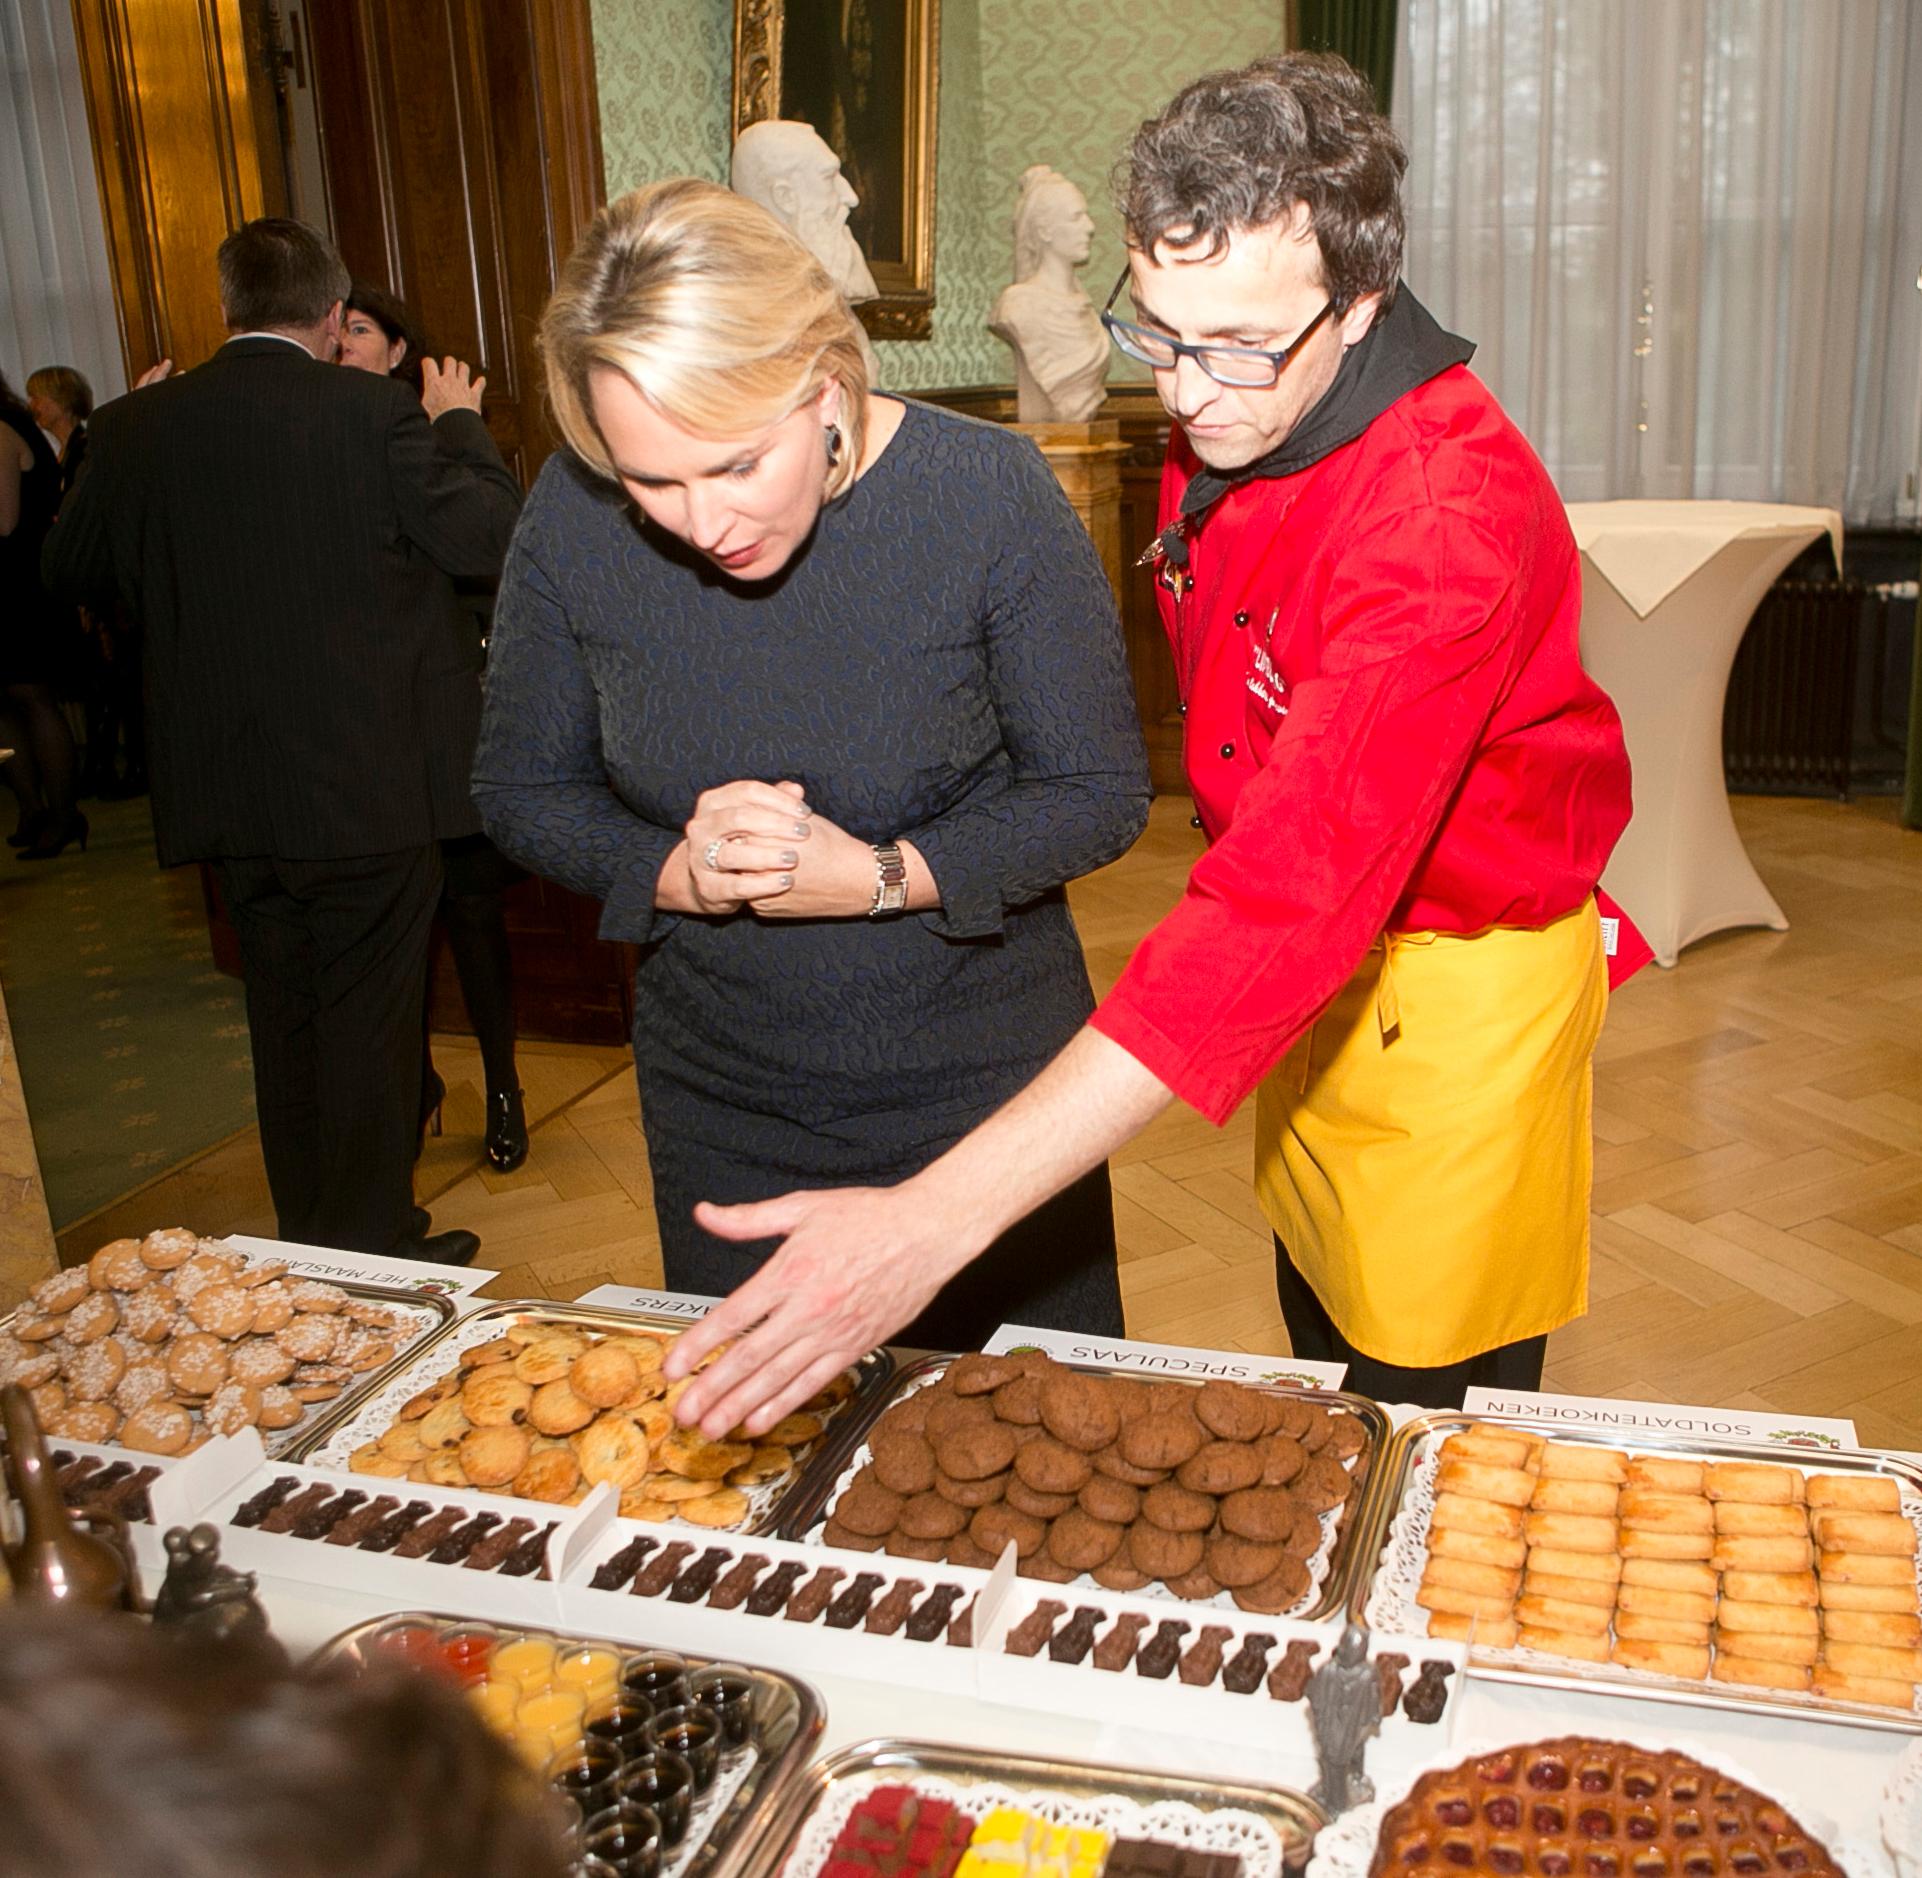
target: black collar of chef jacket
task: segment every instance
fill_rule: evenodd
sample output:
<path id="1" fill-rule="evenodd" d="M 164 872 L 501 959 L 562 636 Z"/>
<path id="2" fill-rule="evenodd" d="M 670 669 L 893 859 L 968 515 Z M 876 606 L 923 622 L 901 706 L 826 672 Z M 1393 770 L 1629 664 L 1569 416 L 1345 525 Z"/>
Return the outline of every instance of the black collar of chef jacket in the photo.
<path id="1" fill-rule="evenodd" d="M 1187 541 L 1221 497 L 1250 482 L 1295 475 L 1359 437 L 1385 412 L 1409 392 L 1474 356 L 1475 344 L 1445 331 L 1403 282 L 1387 310 L 1378 315 L 1367 336 L 1346 351 L 1332 384 L 1278 447 L 1248 465 L 1223 473 L 1201 466 L 1183 492 L 1178 520 L 1161 536 L 1161 550 L 1179 566 L 1187 562 Z"/>

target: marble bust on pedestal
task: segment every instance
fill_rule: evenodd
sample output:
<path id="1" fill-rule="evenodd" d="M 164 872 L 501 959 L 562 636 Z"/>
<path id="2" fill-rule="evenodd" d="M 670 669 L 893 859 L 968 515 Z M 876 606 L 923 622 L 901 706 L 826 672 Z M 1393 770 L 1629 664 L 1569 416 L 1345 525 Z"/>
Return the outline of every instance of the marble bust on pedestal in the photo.
<path id="1" fill-rule="evenodd" d="M 1095 307 L 1076 281 L 1076 271 L 1089 259 L 1093 222 L 1080 189 L 1048 165 L 1033 165 L 1022 175 L 1014 216 L 1015 281 L 997 298 L 988 322 L 990 329 L 1013 349 L 1016 358 L 1019 423 L 1083 423 L 1094 417 L 1104 398 L 1110 346 Z"/>
<path id="2" fill-rule="evenodd" d="M 860 201 L 843 173 L 840 159 L 809 123 L 791 120 L 766 120 L 746 127 L 734 142 L 729 186 L 772 212 L 822 264 L 833 283 L 853 307 L 878 297 L 879 289 L 864 254 L 848 226 L 849 213 Z M 864 332 L 861 338 L 872 377 L 876 362 Z"/>

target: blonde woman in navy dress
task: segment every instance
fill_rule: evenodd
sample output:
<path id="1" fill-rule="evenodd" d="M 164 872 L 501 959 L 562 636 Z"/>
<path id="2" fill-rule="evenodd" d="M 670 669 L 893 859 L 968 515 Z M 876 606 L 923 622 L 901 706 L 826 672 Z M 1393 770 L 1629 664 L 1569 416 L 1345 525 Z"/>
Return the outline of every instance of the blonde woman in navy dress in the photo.
<path id="1" fill-rule="evenodd" d="M 714 185 L 680 179 L 639 190 L 604 209 L 571 259 L 541 325 L 550 400 L 570 449 L 550 459 L 528 501 L 503 578 L 473 795 L 496 844 L 531 868 L 605 902 L 601 936 L 638 945 L 633 1044 L 669 1285 L 720 1294 L 752 1275 L 771 1248 L 716 1238 L 696 1218 L 697 1203 L 755 1201 L 798 1187 L 894 1183 L 921 1169 L 1026 1082 L 1080 1027 L 1093 1002 L 1063 886 L 1123 853 L 1143 827 L 1150 792 L 1114 603 L 1094 548 L 1031 443 L 1013 433 L 871 389 L 853 317 L 814 259 L 763 210 Z M 1122 1327 L 1105 1166 L 1018 1228 L 940 1293 L 902 1337 L 949 1348 L 976 1345 L 1004 1319 L 1116 1335 Z"/>

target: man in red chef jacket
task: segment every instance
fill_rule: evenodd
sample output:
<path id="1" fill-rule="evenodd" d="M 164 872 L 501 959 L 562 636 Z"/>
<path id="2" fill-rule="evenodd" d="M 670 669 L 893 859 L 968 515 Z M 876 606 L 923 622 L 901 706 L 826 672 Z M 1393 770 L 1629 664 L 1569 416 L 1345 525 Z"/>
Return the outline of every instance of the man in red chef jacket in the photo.
<path id="1" fill-rule="evenodd" d="M 1591 1169 L 1590 1060 L 1611 970 L 1625 976 L 1631 953 L 1605 943 L 1596 883 L 1630 813 L 1629 771 L 1617 713 L 1578 663 L 1579 562 L 1561 502 L 1537 458 L 1466 364 L 1473 347 L 1442 330 L 1401 283 L 1403 151 L 1363 80 L 1337 59 L 1296 53 L 1196 81 L 1134 137 L 1123 191 L 1131 260 L 1103 315 L 1119 348 L 1149 366 L 1174 424 L 1153 556 L 1186 715 L 1186 765 L 1207 847 L 1178 906 L 1149 934 L 1088 1026 L 1032 1085 L 926 1170 L 894 1189 L 811 1192 L 701 1214 L 718 1234 L 786 1237 L 779 1255 L 675 1347 L 675 1374 L 737 1337 L 683 1395 L 679 1413 L 711 1430 L 764 1426 L 913 1316 L 935 1288 L 1009 1224 L 1120 1146 L 1178 1096 L 1219 1124 L 1258 1088 L 1256 1190 L 1276 1231 L 1279 1295 L 1296 1354 L 1347 1361 L 1350 1386 L 1383 1399 L 1458 1404 L 1466 1386 L 1534 1387 L 1547 1333 L 1585 1310 Z"/>

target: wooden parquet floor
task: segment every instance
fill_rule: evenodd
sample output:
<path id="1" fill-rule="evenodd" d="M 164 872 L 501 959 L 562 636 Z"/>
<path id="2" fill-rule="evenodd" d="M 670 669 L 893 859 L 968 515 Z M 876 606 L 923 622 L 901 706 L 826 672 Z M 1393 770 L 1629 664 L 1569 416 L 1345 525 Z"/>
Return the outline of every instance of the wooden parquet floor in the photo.
<path id="1" fill-rule="evenodd" d="M 1739 799 L 1735 812 L 1751 854 L 1790 918 L 1790 931 L 1728 933 L 1689 948 L 1675 971 L 1645 970 L 1613 1002 L 1597 1057 L 1597 1166 L 1591 1312 L 1550 1341 L 1546 1386 L 1550 1389 L 1853 1417 L 1867 1443 L 1922 1448 L 1922 837 L 1899 829 L 1892 804 Z M 454 1090 L 446 1138 L 430 1144 L 419 1185 L 439 1224 L 479 1231 L 501 1295 L 570 1297 L 600 1282 L 659 1283 L 658 1243 L 635 1089 L 619 1052 L 528 1046 L 553 1112 L 536 1130 L 529 1163 L 509 1177 L 478 1166 L 479 1091 L 471 1046 L 450 1037 L 435 1052 Z M 1129 1327 L 1135 1337 L 1280 1353 L 1287 1348 L 1273 1291 L 1269 1232 L 1249 1192 L 1250 1112 L 1220 1131 L 1177 1109 L 1116 1158 L 1113 1172 Z M 1159 799 L 1148 832 L 1129 856 L 1073 889 L 1074 908 L 1098 991 L 1112 981 L 1137 939 L 1175 898 L 1198 847 L 1183 798 Z M 190 1218 L 204 1230 L 272 1230 L 255 1147 L 245 1136 L 124 1205 L 150 1223 Z M 119 1223 L 103 1218 L 78 1232 L 67 1256 L 87 1251 Z"/>

